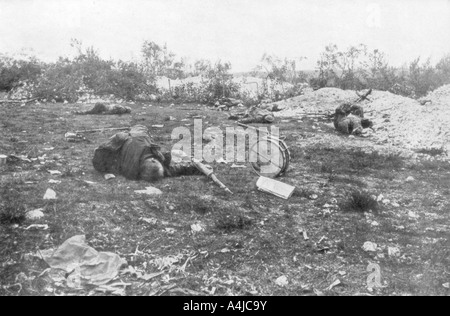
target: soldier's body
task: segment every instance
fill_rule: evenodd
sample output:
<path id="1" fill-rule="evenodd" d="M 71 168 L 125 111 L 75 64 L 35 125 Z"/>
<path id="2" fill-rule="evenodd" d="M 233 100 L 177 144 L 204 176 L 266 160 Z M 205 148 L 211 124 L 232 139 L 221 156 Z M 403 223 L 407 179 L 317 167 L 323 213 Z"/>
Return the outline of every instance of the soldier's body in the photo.
<path id="1" fill-rule="evenodd" d="M 240 115 L 238 114 L 230 115 L 229 119 L 235 119 L 240 123 L 246 124 L 253 123 L 273 123 L 275 119 L 273 113 L 267 110 L 268 109 L 263 109 L 256 106 L 254 106 L 244 113 Z"/>
<path id="2" fill-rule="evenodd" d="M 117 104 L 112 104 L 96 103 L 92 109 L 84 111 L 76 111 L 73 113 L 81 115 L 88 114 L 95 114 L 114 115 L 119 115 L 124 114 L 131 113 L 131 108 L 126 106 L 124 106 Z"/>
<path id="3" fill-rule="evenodd" d="M 335 111 L 334 118 L 333 122 L 336 129 L 340 132 L 345 134 L 358 135 L 362 134 L 364 128 L 369 128 L 373 125 L 371 121 L 364 118 L 364 112 L 361 106 L 348 103 L 342 103 Z"/>
<path id="4" fill-rule="evenodd" d="M 156 181 L 164 177 L 171 177 L 183 175 L 199 175 L 203 174 L 190 162 L 180 163 L 172 163 L 170 152 L 163 153 L 160 146 L 152 142 L 146 127 L 141 125 L 137 125 L 132 127 L 129 132 L 121 132 L 114 135 L 105 143 L 101 145 L 95 150 L 92 162 L 95 169 L 102 173 L 118 173 L 129 179 L 133 180 Z"/>

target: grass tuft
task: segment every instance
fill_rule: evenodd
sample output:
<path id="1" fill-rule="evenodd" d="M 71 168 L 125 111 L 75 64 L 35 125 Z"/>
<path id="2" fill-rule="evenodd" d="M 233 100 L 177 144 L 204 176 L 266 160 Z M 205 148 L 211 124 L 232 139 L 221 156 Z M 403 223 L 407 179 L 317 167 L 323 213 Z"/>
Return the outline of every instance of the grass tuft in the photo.
<path id="1" fill-rule="evenodd" d="M 247 229 L 252 225 L 252 221 L 251 220 L 240 215 L 235 216 L 233 215 L 227 215 L 229 216 L 224 216 L 218 219 L 215 226 L 217 229 L 222 230 L 228 233 L 229 233 L 236 230 L 242 230 Z"/>
<path id="2" fill-rule="evenodd" d="M 19 190 L 15 185 L 8 187 L 3 185 L 0 189 L 0 224 L 18 224 L 25 220 L 25 215 L 26 209 L 23 203 L 23 198 L 19 191 Z"/>
<path id="3" fill-rule="evenodd" d="M 378 203 L 369 193 L 360 191 L 353 191 L 347 200 L 340 205 L 340 209 L 346 212 L 353 212 L 364 213 L 369 211 L 376 212 L 378 211 Z"/>

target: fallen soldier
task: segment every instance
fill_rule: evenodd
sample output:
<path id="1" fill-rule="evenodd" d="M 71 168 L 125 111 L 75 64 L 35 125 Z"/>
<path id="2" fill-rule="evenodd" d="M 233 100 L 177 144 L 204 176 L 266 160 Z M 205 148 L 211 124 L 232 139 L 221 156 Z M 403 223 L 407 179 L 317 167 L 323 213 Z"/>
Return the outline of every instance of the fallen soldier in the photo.
<path id="1" fill-rule="evenodd" d="M 259 108 L 256 106 L 252 106 L 249 110 L 244 113 L 238 114 L 233 114 L 229 116 L 229 119 L 236 120 L 240 123 L 244 124 L 253 123 L 273 123 L 275 119 L 273 114 L 269 111 L 267 109 L 263 109 Z"/>
<path id="2" fill-rule="evenodd" d="M 129 132 L 120 132 L 111 137 L 108 142 L 101 145 L 95 150 L 92 162 L 94 167 L 98 172 L 105 173 L 118 173 L 131 180 L 142 180 L 152 182 L 157 181 L 165 177 L 172 177 L 184 175 L 203 175 L 192 162 L 171 163 L 171 152 L 162 153 L 160 146 L 152 142 L 147 127 L 140 125 L 132 126 Z"/>
<path id="3" fill-rule="evenodd" d="M 115 115 L 119 115 L 124 114 L 131 113 L 131 108 L 126 106 L 124 106 L 117 104 L 112 104 L 96 103 L 92 109 L 85 111 L 76 111 L 73 113 L 81 115 L 94 114 Z"/>
<path id="4" fill-rule="evenodd" d="M 356 135 L 360 135 L 363 133 L 363 129 L 368 128 L 372 128 L 373 124 L 370 120 L 364 118 L 363 107 L 349 103 L 342 103 L 335 111 L 334 118 L 333 122 L 336 130 L 344 134 Z"/>

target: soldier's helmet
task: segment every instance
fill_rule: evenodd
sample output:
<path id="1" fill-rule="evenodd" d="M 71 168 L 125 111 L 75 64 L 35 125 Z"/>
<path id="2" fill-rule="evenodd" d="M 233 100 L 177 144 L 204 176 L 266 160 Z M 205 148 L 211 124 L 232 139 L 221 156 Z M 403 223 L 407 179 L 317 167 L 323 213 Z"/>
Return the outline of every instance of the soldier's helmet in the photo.
<path id="1" fill-rule="evenodd" d="M 146 181 L 151 182 L 155 182 L 163 178 L 164 176 L 164 169 L 161 163 L 157 160 L 153 158 L 149 158 L 144 161 L 141 166 L 140 175 L 140 179 Z"/>

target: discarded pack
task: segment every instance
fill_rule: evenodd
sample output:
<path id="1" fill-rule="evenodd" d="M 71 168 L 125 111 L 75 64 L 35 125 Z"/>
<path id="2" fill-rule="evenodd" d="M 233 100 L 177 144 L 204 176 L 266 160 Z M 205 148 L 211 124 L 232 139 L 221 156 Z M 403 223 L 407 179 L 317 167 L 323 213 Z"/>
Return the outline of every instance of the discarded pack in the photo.
<path id="1" fill-rule="evenodd" d="M 261 176 L 256 183 L 258 190 L 265 192 L 267 192 L 279 197 L 286 199 L 290 198 L 293 193 L 295 189 L 295 187 L 273 179 Z"/>

